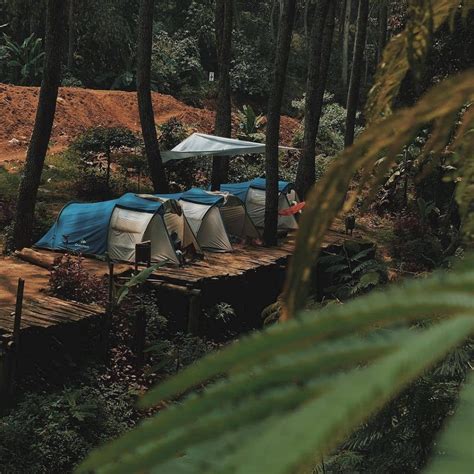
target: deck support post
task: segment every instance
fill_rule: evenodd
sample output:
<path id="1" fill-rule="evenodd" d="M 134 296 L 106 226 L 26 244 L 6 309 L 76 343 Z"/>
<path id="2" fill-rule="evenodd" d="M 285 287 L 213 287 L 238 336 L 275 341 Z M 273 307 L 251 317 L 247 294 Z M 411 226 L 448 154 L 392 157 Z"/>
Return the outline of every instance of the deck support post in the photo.
<path id="1" fill-rule="evenodd" d="M 5 363 L 8 376 L 8 395 L 12 396 L 16 388 L 19 365 L 20 349 L 20 339 L 21 321 L 23 305 L 24 286 L 25 282 L 22 278 L 19 278 L 17 288 L 15 310 L 13 314 L 14 320 L 12 338 L 8 346 Z"/>
<path id="2" fill-rule="evenodd" d="M 188 315 L 187 331 L 192 335 L 197 335 L 199 328 L 199 323 L 201 312 L 201 291 L 197 289 L 190 290 L 190 292 Z"/>
<path id="3" fill-rule="evenodd" d="M 106 307 L 106 311 L 103 317 L 102 322 L 101 334 L 102 352 L 105 359 L 109 349 L 110 339 L 110 333 L 112 322 L 112 316 L 114 309 L 114 264 L 108 260 L 108 291 Z"/>

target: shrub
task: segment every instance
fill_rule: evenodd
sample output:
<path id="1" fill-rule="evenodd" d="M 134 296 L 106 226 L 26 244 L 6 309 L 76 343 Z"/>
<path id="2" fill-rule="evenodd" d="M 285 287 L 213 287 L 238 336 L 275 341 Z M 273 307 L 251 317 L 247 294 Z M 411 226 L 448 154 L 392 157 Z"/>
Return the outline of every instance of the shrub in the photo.
<path id="1" fill-rule="evenodd" d="M 27 394 L 19 405 L 6 416 L 0 419 L 0 472 L 17 473 L 56 473 L 60 474 L 71 472 L 90 450 L 102 442 L 120 434 L 132 426 L 134 422 L 133 400 L 124 388 L 117 384 L 106 386 L 82 386 L 78 388 L 67 388 L 60 392 L 49 394 Z"/>
<path id="2" fill-rule="evenodd" d="M 440 239 L 437 237 L 420 217 L 414 213 L 409 212 L 398 216 L 396 220 L 394 229 L 393 252 L 394 256 L 401 261 L 405 270 L 410 271 L 429 270 L 433 269 L 439 265 L 443 257 L 443 251 Z"/>
<path id="3" fill-rule="evenodd" d="M 101 279 L 94 275 L 89 274 L 85 269 L 83 265 L 83 258 L 81 255 L 73 256 L 67 253 L 56 258 L 50 272 L 49 285 L 49 289 L 51 293 L 62 298 L 74 300 L 85 303 L 90 303 L 103 301 L 105 297 L 105 286 Z"/>
<path id="4" fill-rule="evenodd" d="M 190 135 L 191 131 L 185 124 L 176 117 L 172 117 L 163 123 L 158 126 L 158 140 L 160 145 L 160 149 L 164 151 L 169 150 L 173 148 Z"/>
<path id="5" fill-rule="evenodd" d="M 62 77 L 61 86 L 64 87 L 68 87 L 83 88 L 85 87 L 81 80 L 76 77 L 72 74 L 67 71 L 63 73 Z"/>
<path id="6" fill-rule="evenodd" d="M 101 192 L 96 187 L 103 188 L 105 183 L 105 190 L 111 190 L 111 185 L 110 178 L 113 155 L 139 147 L 141 142 L 135 134 L 126 128 L 116 127 L 92 127 L 79 136 L 71 145 L 71 150 L 77 153 L 81 156 L 83 172 L 81 179 L 85 179 L 87 184 L 82 191 L 81 186 L 78 182 L 78 194 L 80 194 L 90 186 L 93 194 Z M 103 182 L 102 176 L 104 176 L 105 181 Z"/>

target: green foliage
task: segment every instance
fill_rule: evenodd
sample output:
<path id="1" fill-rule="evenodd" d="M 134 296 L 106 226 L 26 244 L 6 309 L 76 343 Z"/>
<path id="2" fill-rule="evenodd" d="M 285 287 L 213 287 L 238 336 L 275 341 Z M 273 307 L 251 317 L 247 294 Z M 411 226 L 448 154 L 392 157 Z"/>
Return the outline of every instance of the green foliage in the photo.
<path id="1" fill-rule="evenodd" d="M 166 264 L 166 262 L 158 263 L 144 269 L 139 272 L 131 277 L 128 281 L 116 289 L 114 296 L 115 302 L 116 305 L 120 305 L 131 289 L 138 286 L 142 285 L 151 275 L 155 271 Z"/>
<path id="2" fill-rule="evenodd" d="M 237 114 L 239 122 L 238 127 L 238 138 L 244 140 L 258 142 L 265 142 L 265 134 L 263 133 L 264 121 L 265 119 L 263 115 L 257 115 L 254 110 L 250 105 L 244 105 L 241 110 L 238 110 Z"/>
<path id="3" fill-rule="evenodd" d="M 134 84 L 124 81 L 129 73 L 135 69 L 134 62 L 137 33 L 136 26 L 136 20 L 138 12 L 138 2 L 134 0 L 84 0 L 76 5 L 75 23 L 77 40 L 74 55 L 74 68 L 70 72 L 86 86 L 104 89 L 121 86 L 130 89 Z"/>
<path id="4" fill-rule="evenodd" d="M 73 75 L 68 71 L 64 71 L 62 75 L 61 86 L 64 87 L 71 87 L 82 88 L 85 86 L 84 85 L 81 80 L 76 77 Z"/>
<path id="5" fill-rule="evenodd" d="M 269 82 L 270 70 L 269 58 L 265 56 L 262 52 L 250 38 L 239 32 L 235 35 L 233 51 L 234 56 L 232 62 L 231 75 L 231 84 L 233 92 L 239 96 L 257 98 L 266 96 L 270 86 Z"/>
<path id="6" fill-rule="evenodd" d="M 133 423 L 134 417 L 131 397 L 121 386 L 112 384 L 108 386 L 85 386 L 77 388 L 66 388 L 59 392 L 48 394 L 26 394 L 18 406 L 0 420 L 0 471 L 14 474 L 27 472 L 44 473 L 67 473 L 94 447 L 105 441 L 114 437 L 128 429 Z"/>
<path id="7" fill-rule="evenodd" d="M 118 186 L 111 179 L 111 169 L 114 156 L 123 153 L 129 154 L 140 146 L 141 142 L 135 134 L 126 128 L 114 127 L 92 127 L 79 136 L 70 146 L 70 150 L 80 156 L 80 172 L 75 186 L 77 194 L 81 197 L 102 199 L 107 198 L 116 191 Z"/>
<path id="8" fill-rule="evenodd" d="M 192 388 L 209 383 L 200 397 L 191 393 L 177 406 L 162 412 L 125 436 L 91 455 L 78 471 L 85 472 L 89 469 L 118 473 L 163 467 L 180 453 L 190 452 L 190 460 L 172 461 L 177 466 L 200 459 L 211 458 L 219 449 L 219 467 L 193 462 L 195 472 L 221 472 L 241 469 L 245 472 L 292 472 L 298 468 L 314 466 L 331 452 L 349 433 L 474 331 L 474 320 L 471 314 L 473 303 L 470 293 L 474 285 L 474 273 L 468 265 L 450 274 L 441 274 L 400 287 L 358 298 L 343 306 L 330 305 L 317 312 L 309 312 L 283 325 L 275 325 L 261 333 L 247 337 L 215 354 L 211 354 L 149 392 L 142 401 L 142 406 L 149 406 L 180 395 Z M 430 317 L 438 318 L 445 315 L 450 318 L 423 330 L 379 332 L 381 328 L 399 326 L 404 322 L 425 320 Z"/>
<path id="9" fill-rule="evenodd" d="M 7 35 L 3 33 L 3 45 L 0 45 L 0 76 L 3 81 L 21 85 L 39 85 L 42 77 L 44 57 L 44 53 L 41 38 L 37 38 L 33 33 L 21 43 L 17 43 Z"/>
<path id="10" fill-rule="evenodd" d="M 133 132 L 125 128 L 115 127 L 92 127 L 79 136 L 71 145 L 72 149 L 86 157 L 94 156 L 99 153 L 110 153 L 124 147 L 129 148 L 134 148 L 140 145 L 140 142 Z"/>
<path id="11" fill-rule="evenodd" d="M 368 291 L 378 285 L 387 281 L 387 273 L 385 265 L 376 259 L 374 255 L 375 249 L 370 245 L 365 247 L 361 246 L 355 242 L 345 241 L 339 253 L 331 253 L 323 254 L 318 260 L 318 264 L 321 271 L 328 275 L 330 284 L 323 290 L 328 296 L 343 300 Z"/>
<path id="12" fill-rule="evenodd" d="M 158 126 L 157 135 L 158 140 L 162 151 L 167 151 L 172 149 L 191 134 L 191 130 L 181 121 L 177 117 L 173 117 Z"/>
<path id="13" fill-rule="evenodd" d="M 428 474 L 441 474 L 449 472 L 466 472 L 471 469 L 474 462 L 473 452 L 471 444 L 474 408 L 474 383 L 472 374 L 466 382 L 460 394 L 460 405 L 457 409 L 454 419 L 449 421 L 448 427 L 443 434 L 436 448 L 436 456 L 432 463 L 427 470 Z"/>
<path id="14" fill-rule="evenodd" d="M 205 74 L 202 68 L 200 58 L 197 42 L 194 38 L 188 37 L 171 36 L 164 31 L 160 31 L 155 34 L 153 39 L 152 60 L 152 83 L 155 89 L 161 92 L 174 95 L 187 102 L 191 103 L 198 106 L 205 95 L 204 82 Z"/>
<path id="15" fill-rule="evenodd" d="M 345 127 L 346 109 L 339 104 L 334 99 L 334 95 L 326 92 L 324 96 L 323 108 L 318 131 L 317 142 L 317 152 L 329 156 L 333 156 L 344 149 L 344 135 Z M 304 119 L 298 129 L 297 129 L 293 138 L 293 146 L 301 148 L 303 144 L 304 124 Z M 301 115 L 304 110 L 304 95 L 303 99 L 292 101 L 292 105 Z M 356 127 L 356 137 L 361 131 L 361 127 Z"/>

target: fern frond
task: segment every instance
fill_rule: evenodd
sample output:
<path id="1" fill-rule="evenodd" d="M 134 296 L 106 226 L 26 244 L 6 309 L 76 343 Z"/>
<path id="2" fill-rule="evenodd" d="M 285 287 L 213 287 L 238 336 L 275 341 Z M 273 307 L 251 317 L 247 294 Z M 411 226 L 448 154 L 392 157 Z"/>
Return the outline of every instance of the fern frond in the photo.
<path id="1" fill-rule="evenodd" d="M 466 382 L 460 394 L 460 402 L 453 419 L 449 421 L 448 428 L 444 432 L 439 442 L 436 446 L 437 455 L 427 470 L 427 474 L 467 473 L 472 471 L 474 464 L 473 435 L 474 417 L 474 377 L 472 374 Z"/>

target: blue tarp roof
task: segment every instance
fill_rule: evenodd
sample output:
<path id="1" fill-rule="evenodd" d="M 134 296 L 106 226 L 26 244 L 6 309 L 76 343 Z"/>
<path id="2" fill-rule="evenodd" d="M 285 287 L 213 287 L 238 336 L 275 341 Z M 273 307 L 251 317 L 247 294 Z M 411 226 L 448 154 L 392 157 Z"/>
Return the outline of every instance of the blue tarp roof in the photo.
<path id="1" fill-rule="evenodd" d="M 163 203 L 138 197 L 134 194 L 128 193 L 117 199 L 93 203 L 81 203 L 71 202 L 62 209 L 56 221 L 50 229 L 34 246 L 53 249 L 69 249 L 83 252 L 88 254 L 101 255 L 105 254 L 107 250 L 107 245 L 109 225 L 113 211 L 116 206 L 138 211 L 154 213 L 160 212 Z"/>
<path id="2" fill-rule="evenodd" d="M 266 186 L 266 178 L 256 178 L 247 182 L 237 183 L 233 183 L 223 184 L 219 187 L 221 191 L 228 192 L 236 196 L 240 199 L 245 202 L 247 194 L 249 188 L 253 188 L 265 190 Z M 292 183 L 284 181 L 279 181 L 278 183 L 279 193 L 289 192 L 293 187 Z"/>
<path id="3" fill-rule="evenodd" d="M 202 189 L 197 188 L 193 188 L 189 190 L 182 193 L 170 194 L 161 194 L 156 196 L 160 197 L 178 200 L 182 200 L 199 204 L 209 205 L 210 206 L 222 203 L 224 200 L 224 196 L 220 195 L 212 194 Z"/>

